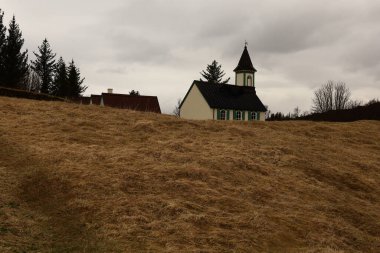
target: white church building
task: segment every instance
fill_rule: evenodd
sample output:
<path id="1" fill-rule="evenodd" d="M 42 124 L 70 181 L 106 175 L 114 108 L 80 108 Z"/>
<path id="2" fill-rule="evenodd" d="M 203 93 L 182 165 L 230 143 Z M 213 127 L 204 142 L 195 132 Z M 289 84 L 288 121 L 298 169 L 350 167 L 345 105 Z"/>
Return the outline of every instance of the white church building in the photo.
<path id="1" fill-rule="evenodd" d="M 235 69 L 235 84 L 218 84 L 200 81 L 194 81 L 187 93 L 180 106 L 180 117 L 185 119 L 204 120 L 226 120 L 249 121 L 265 121 L 265 114 L 267 110 L 259 98 L 256 93 L 255 80 L 255 74 L 257 71 L 253 66 L 247 47 L 246 45 L 237 67 Z"/>

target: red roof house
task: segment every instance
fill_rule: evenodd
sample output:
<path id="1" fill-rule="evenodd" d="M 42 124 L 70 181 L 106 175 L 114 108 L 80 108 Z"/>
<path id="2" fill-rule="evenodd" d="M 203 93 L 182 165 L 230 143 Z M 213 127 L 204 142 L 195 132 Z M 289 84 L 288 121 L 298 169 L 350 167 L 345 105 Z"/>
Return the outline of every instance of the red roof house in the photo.
<path id="1" fill-rule="evenodd" d="M 129 95 L 124 94 L 106 93 L 102 93 L 100 103 L 101 106 L 106 106 L 124 109 L 128 109 L 132 110 L 148 112 L 161 113 L 161 112 L 157 96 L 151 96 Z"/>
<path id="2" fill-rule="evenodd" d="M 91 95 L 90 102 L 91 106 L 92 104 L 96 105 L 100 105 L 101 99 L 101 95 Z"/>

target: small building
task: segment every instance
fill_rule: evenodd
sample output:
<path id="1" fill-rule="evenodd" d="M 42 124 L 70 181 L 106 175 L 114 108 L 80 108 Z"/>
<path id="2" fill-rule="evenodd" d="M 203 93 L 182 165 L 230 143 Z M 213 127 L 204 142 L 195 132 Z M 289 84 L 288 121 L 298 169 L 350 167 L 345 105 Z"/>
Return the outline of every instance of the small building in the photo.
<path id="1" fill-rule="evenodd" d="M 206 120 L 230 120 L 253 121 L 265 121 L 265 114 L 267 110 L 259 98 L 256 93 L 255 74 L 257 71 L 253 65 L 246 45 L 237 67 L 235 69 L 235 84 L 217 84 L 200 81 L 194 81 L 187 93 L 180 106 L 180 117 L 185 119 Z"/>
<path id="2" fill-rule="evenodd" d="M 90 98 L 90 105 L 100 105 L 101 97 L 101 95 L 94 95 L 92 94 Z"/>
<path id="3" fill-rule="evenodd" d="M 133 95 L 121 94 L 117 94 L 113 93 L 113 89 L 108 89 L 107 93 L 103 93 L 100 95 L 92 95 L 88 99 L 88 104 L 86 100 L 86 104 L 104 106 L 117 108 L 124 109 L 128 109 L 138 111 L 148 112 L 152 112 L 161 114 L 161 111 L 157 96 L 142 96 L 138 94 Z"/>
<path id="4" fill-rule="evenodd" d="M 106 93 L 102 93 L 100 103 L 101 106 L 106 106 L 124 109 L 128 109 L 138 111 L 148 112 L 161 113 L 161 112 L 157 96 L 152 96 L 130 95 L 124 94 Z"/>

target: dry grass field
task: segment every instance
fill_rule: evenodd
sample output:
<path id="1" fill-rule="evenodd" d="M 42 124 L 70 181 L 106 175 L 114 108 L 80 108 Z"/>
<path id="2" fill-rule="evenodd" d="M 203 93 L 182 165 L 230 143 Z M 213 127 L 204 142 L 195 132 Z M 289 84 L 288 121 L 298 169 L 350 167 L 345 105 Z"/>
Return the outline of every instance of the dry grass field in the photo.
<path id="1" fill-rule="evenodd" d="M 91 106 L 85 106 L 56 102 L 46 102 L 0 97 L 0 252 L 335 252 L 380 252 L 380 122 L 363 121 L 351 123 L 279 122 L 256 123 L 196 121 L 187 121 L 168 116 Z"/>

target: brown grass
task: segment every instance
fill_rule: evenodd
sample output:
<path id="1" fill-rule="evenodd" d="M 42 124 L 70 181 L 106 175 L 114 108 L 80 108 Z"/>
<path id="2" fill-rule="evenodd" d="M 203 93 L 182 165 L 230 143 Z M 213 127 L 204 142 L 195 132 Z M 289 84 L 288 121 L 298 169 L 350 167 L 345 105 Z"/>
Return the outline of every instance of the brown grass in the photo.
<path id="1" fill-rule="evenodd" d="M 42 102 L 0 97 L 0 252 L 335 252 L 380 252 L 380 122 L 331 123 L 291 122 L 243 123 L 200 121 L 186 121 L 167 116 L 92 106 L 84 106 L 55 102 Z"/>

